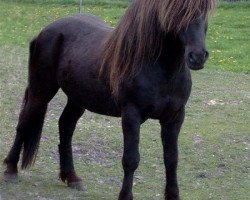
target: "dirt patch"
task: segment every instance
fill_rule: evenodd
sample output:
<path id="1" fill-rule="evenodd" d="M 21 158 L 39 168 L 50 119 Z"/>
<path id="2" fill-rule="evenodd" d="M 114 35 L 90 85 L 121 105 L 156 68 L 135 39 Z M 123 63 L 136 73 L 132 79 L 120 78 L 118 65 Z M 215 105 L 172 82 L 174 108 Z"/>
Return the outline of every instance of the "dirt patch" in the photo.
<path id="1" fill-rule="evenodd" d="M 228 101 L 217 99 L 211 99 L 213 100 L 206 101 L 205 104 L 210 106 L 214 106 L 218 105 L 222 106 L 224 105 L 237 106 L 243 103 L 243 100 L 236 100 L 238 99 L 234 100 L 228 100 Z"/>
<path id="2" fill-rule="evenodd" d="M 195 144 L 200 144 L 204 141 L 203 140 L 202 136 L 198 135 L 195 135 L 193 139 Z"/>
<path id="3" fill-rule="evenodd" d="M 91 134 L 93 135 L 83 143 L 72 144 L 73 158 L 76 159 L 80 159 L 82 163 L 83 162 L 86 163 L 97 164 L 103 166 L 111 166 L 115 164 L 115 161 L 120 160 L 122 156 L 122 149 L 115 149 L 109 148 L 108 142 L 99 137 L 95 134 Z M 58 151 L 57 149 L 53 149 L 50 154 L 52 158 L 58 162 L 59 162 L 59 156 Z M 42 139 L 46 141 L 47 138 Z"/>
<path id="4" fill-rule="evenodd" d="M 102 185 L 114 185 L 114 184 L 120 187 L 121 187 L 122 183 L 122 180 L 119 178 L 115 176 L 112 177 L 100 178 L 97 179 L 97 182 Z"/>
<path id="5" fill-rule="evenodd" d="M 122 150 L 113 149 L 109 148 L 108 142 L 103 139 L 96 134 L 92 134 L 92 136 L 84 143 L 86 144 L 74 144 L 73 147 L 73 151 L 74 157 L 76 157 L 81 158 L 94 164 L 98 164 L 104 166 L 110 166 L 114 164 L 114 160 L 121 158 L 122 154 Z"/>

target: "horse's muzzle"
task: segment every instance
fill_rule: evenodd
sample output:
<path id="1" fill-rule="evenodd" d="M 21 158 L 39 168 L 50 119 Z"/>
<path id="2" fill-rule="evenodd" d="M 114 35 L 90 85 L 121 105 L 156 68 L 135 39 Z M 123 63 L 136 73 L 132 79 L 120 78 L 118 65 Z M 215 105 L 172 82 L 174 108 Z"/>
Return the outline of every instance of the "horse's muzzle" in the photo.
<path id="1" fill-rule="evenodd" d="M 195 70 L 199 70 L 205 67 L 204 66 L 204 65 L 207 60 L 209 56 L 209 53 L 205 50 L 201 52 L 190 52 L 187 56 L 187 64 L 190 69 Z"/>

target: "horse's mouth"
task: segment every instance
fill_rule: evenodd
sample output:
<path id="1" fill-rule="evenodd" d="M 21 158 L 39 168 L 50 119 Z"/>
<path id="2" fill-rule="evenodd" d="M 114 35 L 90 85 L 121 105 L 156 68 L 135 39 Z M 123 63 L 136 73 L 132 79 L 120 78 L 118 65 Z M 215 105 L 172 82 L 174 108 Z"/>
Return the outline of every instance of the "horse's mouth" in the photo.
<path id="1" fill-rule="evenodd" d="M 204 62 L 203 64 L 199 64 L 195 65 L 190 63 L 187 63 L 187 66 L 192 70 L 200 70 L 204 68 Z"/>

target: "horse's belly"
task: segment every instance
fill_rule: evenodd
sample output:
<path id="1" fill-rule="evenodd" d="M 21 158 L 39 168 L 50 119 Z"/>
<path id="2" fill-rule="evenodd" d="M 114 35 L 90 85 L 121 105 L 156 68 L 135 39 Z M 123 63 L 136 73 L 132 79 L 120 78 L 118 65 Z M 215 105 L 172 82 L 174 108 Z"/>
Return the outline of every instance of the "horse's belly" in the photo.
<path id="1" fill-rule="evenodd" d="M 116 103 L 116 102 L 110 99 L 106 99 L 102 97 L 94 97 L 93 95 L 93 97 L 85 99 L 82 99 L 82 103 L 85 109 L 86 109 L 92 112 L 104 115 L 112 116 L 116 117 L 120 117 L 121 116 L 121 112 L 119 107 Z"/>
<path id="2" fill-rule="evenodd" d="M 85 81 L 79 82 L 78 82 L 76 78 L 73 82 L 68 82 L 64 80 L 63 84 L 60 85 L 65 94 L 69 97 L 68 98 L 72 100 L 79 105 L 84 108 L 92 112 L 98 113 L 99 114 L 118 117 L 121 116 L 121 113 L 119 105 L 117 103 L 112 97 L 108 90 L 104 88 L 103 87 L 98 81 L 92 83 L 92 82 L 85 83 Z"/>
<path id="3" fill-rule="evenodd" d="M 70 92 L 64 91 L 69 98 L 73 98 L 77 104 L 86 109 L 92 112 L 104 115 L 112 116 L 116 117 L 120 117 L 121 116 L 121 112 L 119 107 L 116 102 L 109 97 L 100 94 L 94 93 L 93 92 L 89 93 L 88 91 L 82 91 L 81 89 L 81 91 L 74 93 L 74 94 Z"/>
<path id="4" fill-rule="evenodd" d="M 72 60 L 70 65 L 65 65 L 63 62 L 58 71 L 58 81 L 59 85 L 67 96 L 76 103 L 82 107 L 92 112 L 104 115 L 113 116 L 119 117 L 122 114 L 118 105 L 111 95 L 108 84 L 104 81 L 99 79 L 98 75 L 98 71 L 93 62 L 83 66 L 79 64 L 76 60 Z M 68 61 L 64 63 L 70 63 Z"/>

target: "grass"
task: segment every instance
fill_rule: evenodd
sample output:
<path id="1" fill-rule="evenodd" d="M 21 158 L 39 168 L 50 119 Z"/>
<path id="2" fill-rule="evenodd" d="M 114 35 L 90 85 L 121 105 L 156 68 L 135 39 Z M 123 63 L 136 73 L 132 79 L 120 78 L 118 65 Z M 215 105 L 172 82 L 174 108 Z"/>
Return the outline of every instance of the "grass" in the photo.
<path id="1" fill-rule="evenodd" d="M 250 104 L 249 27 L 248 21 L 250 6 L 237 5 L 233 6 L 224 4 L 218 10 L 216 16 L 212 19 L 208 36 L 208 45 L 211 50 L 211 57 L 206 69 L 199 72 L 193 73 L 193 92 L 187 107 L 187 114 L 180 138 L 180 150 L 179 179 L 182 198 L 186 200 L 204 200 L 213 199 L 234 200 L 238 199 L 247 200 L 250 195 L 249 188 L 250 184 L 249 173 L 250 163 L 249 159 L 250 135 Z M 69 189 L 58 180 L 58 161 L 57 144 L 59 143 L 57 122 L 66 101 L 64 94 L 60 91 L 50 104 L 46 119 L 38 158 L 35 166 L 28 170 L 22 171 L 20 175 L 21 181 L 18 185 L 7 184 L 2 181 L 2 174 L 4 167 L 0 165 L 0 199 L 4 200 L 15 199 L 54 199 L 83 199 L 90 200 L 107 199 L 105 200 L 116 199 L 120 187 L 122 176 L 121 158 L 122 154 L 122 137 L 119 119 L 102 116 L 87 112 L 79 122 L 74 137 L 74 159 L 78 173 L 84 180 L 88 188 L 86 192 L 79 192 Z M 21 101 L 27 78 L 27 72 L 28 42 L 45 26 L 59 17 L 76 13 L 78 8 L 72 4 L 60 6 L 56 4 L 48 4 L 12 3 L 0 2 L 0 126 L 0 162 L 5 157 L 12 143 Z M 149 120 L 142 126 L 141 135 L 141 162 L 136 174 L 134 191 L 135 199 L 152 200 L 163 199 L 164 171 L 158 121 Z M 101 17 L 108 23 L 114 26 L 117 22 L 125 9 L 124 5 L 106 4 L 87 4 L 85 10 Z"/>
<path id="2" fill-rule="evenodd" d="M 249 12 L 250 8 L 250 4 L 244 4 L 244 3 L 237 6 L 233 6 L 230 4 L 222 4 L 219 8 L 214 18 L 211 19 L 211 23 L 209 28 L 208 37 L 208 45 L 211 50 L 211 56 L 208 65 L 211 68 L 217 69 L 225 71 L 243 72 L 248 73 L 250 72 L 250 58 L 249 54 L 250 50 L 250 23 L 249 25 L 250 16 Z"/>

